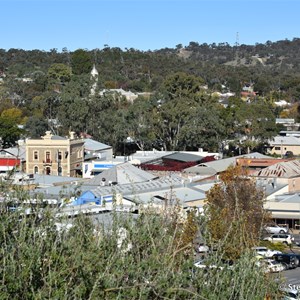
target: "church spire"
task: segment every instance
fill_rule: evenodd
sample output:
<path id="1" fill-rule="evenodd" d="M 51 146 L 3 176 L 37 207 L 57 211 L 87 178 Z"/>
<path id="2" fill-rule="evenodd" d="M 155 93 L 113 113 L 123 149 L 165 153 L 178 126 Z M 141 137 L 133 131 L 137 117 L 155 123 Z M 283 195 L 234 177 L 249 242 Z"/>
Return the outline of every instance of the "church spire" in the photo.
<path id="1" fill-rule="evenodd" d="M 93 83 L 92 85 L 90 94 L 93 95 L 95 95 L 95 91 L 97 86 L 98 78 L 98 72 L 95 66 L 95 65 L 94 63 L 93 68 L 91 72 L 91 79 Z"/>

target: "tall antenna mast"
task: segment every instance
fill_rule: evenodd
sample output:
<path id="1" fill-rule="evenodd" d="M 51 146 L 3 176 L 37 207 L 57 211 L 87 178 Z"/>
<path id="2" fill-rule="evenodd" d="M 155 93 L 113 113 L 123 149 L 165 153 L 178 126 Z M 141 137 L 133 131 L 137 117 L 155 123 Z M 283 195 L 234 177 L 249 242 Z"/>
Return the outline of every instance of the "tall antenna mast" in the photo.
<path id="1" fill-rule="evenodd" d="M 236 40 L 234 49 L 235 53 L 235 59 L 237 60 L 238 59 L 238 55 L 239 41 L 239 32 L 237 32 L 236 35 Z"/>
<path id="2" fill-rule="evenodd" d="M 239 45 L 239 32 L 237 32 L 236 35 L 236 39 L 235 46 L 238 47 Z"/>

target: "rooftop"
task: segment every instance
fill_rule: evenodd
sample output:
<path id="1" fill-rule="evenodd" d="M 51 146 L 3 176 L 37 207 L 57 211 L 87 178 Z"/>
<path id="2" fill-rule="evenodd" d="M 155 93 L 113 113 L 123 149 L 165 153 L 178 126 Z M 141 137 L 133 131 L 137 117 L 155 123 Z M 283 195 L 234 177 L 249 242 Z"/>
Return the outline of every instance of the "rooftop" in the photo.
<path id="1" fill-rule="evenodd" d="M 254 174 L 254 176 L 260 177 L 279 178 L 287 178 L 296 177 L 300 176 L 300 162 L 297 160 L 289 160 L 291 161 L 282 162 L 275 164 L 261 170 Z"/>

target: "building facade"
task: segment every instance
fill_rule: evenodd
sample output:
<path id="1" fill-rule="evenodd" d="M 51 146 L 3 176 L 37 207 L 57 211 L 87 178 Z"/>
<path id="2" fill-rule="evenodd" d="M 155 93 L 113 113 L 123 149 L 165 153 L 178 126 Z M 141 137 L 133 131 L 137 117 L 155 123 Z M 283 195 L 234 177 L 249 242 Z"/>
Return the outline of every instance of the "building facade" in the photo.
<path id="1" fill-rule="evenodd" d="M 47 131 L 45 136 L 43 136 L 39 139 L 27 139 L 25 143 L 26 147 L 26 172 L 29 173 L 39 174 L 78 177 L 82 175 L 82 168 L 84 153 L 84 140 L 75 138 L 74 132 L 70 132 L 70 137 L 63 137 L 55 135 L 52 135 L 50 131 Z"/>

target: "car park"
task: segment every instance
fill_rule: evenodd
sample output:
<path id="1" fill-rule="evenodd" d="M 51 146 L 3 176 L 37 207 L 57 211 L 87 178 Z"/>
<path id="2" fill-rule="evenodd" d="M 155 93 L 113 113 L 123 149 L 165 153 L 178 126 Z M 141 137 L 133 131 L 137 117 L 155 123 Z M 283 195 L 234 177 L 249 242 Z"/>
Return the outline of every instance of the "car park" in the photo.
<path id="1" fill-rule="evenodd" d="M 279 242 L 283 243 L 287 245 L 291 245 L 293 243 L 294 239 L 294 237 L 290 234 L 274 234 L 270 236 L 263 239 L 263 240 L 268 241 L 273 243 L 277 243 Z"/>

